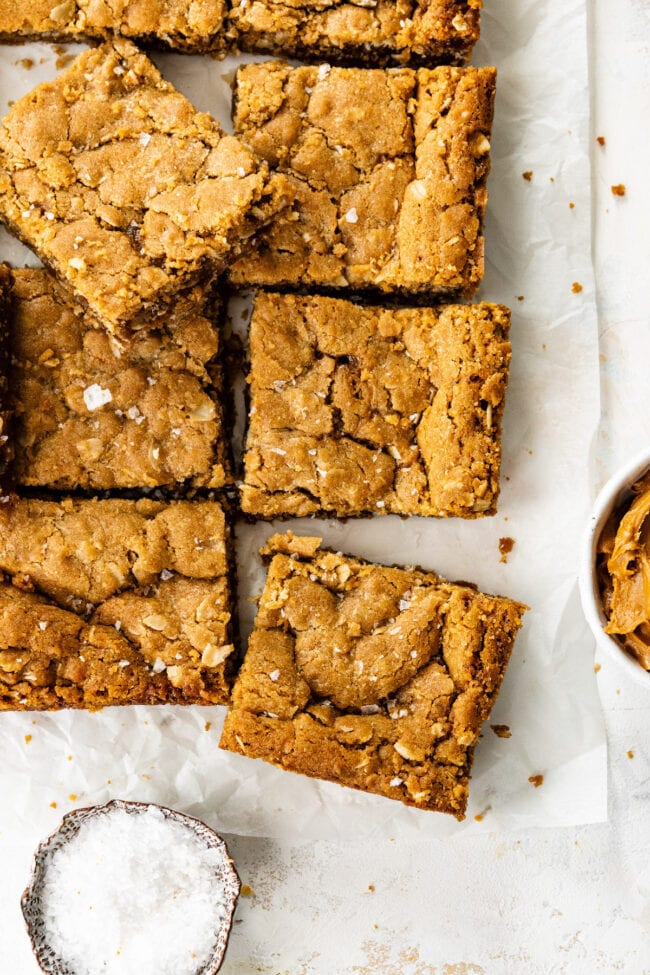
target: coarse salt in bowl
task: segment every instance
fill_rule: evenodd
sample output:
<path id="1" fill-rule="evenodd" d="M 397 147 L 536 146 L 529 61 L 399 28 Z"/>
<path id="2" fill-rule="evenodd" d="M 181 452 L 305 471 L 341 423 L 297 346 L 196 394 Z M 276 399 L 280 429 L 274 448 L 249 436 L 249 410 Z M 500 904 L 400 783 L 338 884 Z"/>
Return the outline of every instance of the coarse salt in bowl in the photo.
<path id="1" fill-rule="evenodd" d="M 65 816 L 59 828 L 37 849 L 31 883 L 22 896 L 22 909 L 38 964 L 47 975 L 215 975 L 223 960 L 241 884 L 223 840 L 202 822 L 158 805 L 116 800 L 105 805 L 75 810 Z"/>
<path id="2" fill-rule="evenodd" d="M 599 647 L 630 677 L 650 689 L 650 675 L 633 656 L 626 651 L 616 637 L 606 633 L 604 629 L 608 622 L 602 603 L 596 566 L 598 542 L 611 513 L 632 496 L 631 487 L 650 470 L 650 448 L 646 448 L 610 478 L 597 496 L 583 540 L 580 561 L 579 583 L 582 605 L 585 616 Z"/>

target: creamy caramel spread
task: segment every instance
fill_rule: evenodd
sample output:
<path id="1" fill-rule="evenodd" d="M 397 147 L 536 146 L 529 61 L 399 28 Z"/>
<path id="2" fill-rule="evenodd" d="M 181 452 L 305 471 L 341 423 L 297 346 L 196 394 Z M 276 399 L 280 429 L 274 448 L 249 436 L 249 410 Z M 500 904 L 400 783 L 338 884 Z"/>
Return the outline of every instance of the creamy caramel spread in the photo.
<path id="1" fill-rule="evenodd" d="M 650 670 L 650 470 L 632 488 L 632 498 L 616 508 L 609 517 L 598 543 L 597 556 L 597 569 L 602 603 L 608 622 L 605 631 L 617 637 L 621 644 L 646 670 Z"/>

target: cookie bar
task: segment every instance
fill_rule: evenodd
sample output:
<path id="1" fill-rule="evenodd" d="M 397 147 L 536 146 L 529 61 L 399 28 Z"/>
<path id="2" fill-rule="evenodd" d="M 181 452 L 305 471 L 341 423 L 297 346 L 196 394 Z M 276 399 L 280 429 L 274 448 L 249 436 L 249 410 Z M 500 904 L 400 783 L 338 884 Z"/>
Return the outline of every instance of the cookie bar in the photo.
<path id="1" fill-rule="evenodd" d="M 15 0 L 4 0 L 0 6 L 0 40 L 4 42 L 23 41 L 29 39 L 49 41 L 76 41 L 84 39 L 107 39 L 116 34 L 135 39 L 142 43 L 196 53 L 223 50 L 226 0 L 116 0 L 109 3 L 93 0 Z"/>
<path id="2" fill-rule="evenodd" d="M 228 532 L 223 508 L 215 501 L 162 503 L 148 500 L 98 500 L 53 502 L 22 499 L 0 506 L 0 710 L 79 708 L 97 709 L 107 705 L 173 703 L 215 704 L 227 702 L 235 660 L 229 625 L 232 611 L 228 574 Z"/>
<path id="3" fill-rule="evenodd" d="M 179 291 L 218 271 L 238 252 L 243 241 L 286 202 L 284 177 L 269 177 L 267 163 L 258 163 L 238 139 L 225 135 L 211 116 L 199 112 L 162 77 L 151 61 L 129 41 L 119 40 L 82 53 L 54 82 L 41 85 L 14 105 L 0 126 L 0 218 L 52 269 L 96 319 L 114 332 L 135 328 L 165 313 Z"/>
<path id="4" fill-rule="evenodd" d="M 227 715 L 220 746 L 297 772 L 401 800 L 410 805 L 464 817 L 474 747 L 499 690 L 525 607 L 509 599 L 486 595 L 466 585 L 451 584 L 430 572 L 374 565 L 320 548 L 320 539 L 289 535 L 273 536 L 263 553 L 272 557 L 249 647 L 233 690 L 233 708 Z"/>
<path id="5" fill-rule="evenodd" d="M 292 68 L 284 62 L 253 63 L 240 68 L 236 76 L 234 121 L 236 133 L 265 161 L 288 176 L 295 198 L 293 205 L 258 236 L 255 247 L 244 254 L 231 268 L 231 281 L 237 285 L 349 288 L 446 296 L 471 296 L 479 285 L 484 268 L 482 224 L 485 206 L 496 73 L 493 68 L 456 68 L 372 70 L 307 66 Z"/>
<path id="6" fill-rule="evenodd" d="M 13 411 L 10 401 L 9 363 L 10 359 L 10 309 L 11 275 L 8 265 L 0 264 L 0 491 L 6 489 L 6 483 L 7 473 L 14 455 L 14 448 L 13 437 L 9 429 Z"/>
<path id="7" fill-rule="evenodd" d="M 340 299 L 261 293 L 256 296 L 250 328 L 250 410 L 242 501 L 244 512 L 265 518 L 326 513 L 343 517 L 365 512 L 474 517 L 496 512 L 501 454 L 500 430 L 511 350 L 508 338 L 511 312 L 503 306 L 491 304 L 441 306 L 437 308 L 394 308 L 362 306 Z"/>
<path id="8" fill-rule="evenodd" d="M 14 437 L 17 449 L 12 473 L 17 484 L 33 487 L 96 490 L 169 486 L 182 482 L 199 487 L 220 488 L 232 479 L 221 405 L 221 373 L 217 358 L 219 350 L 219 298 L 213 291 L 198 285 L 179 298 L 155 330 L 139 330 L 125 346 L 119 349 L 104 330 L 96 329 L 83 313 L 77 313 L 66 292 L 46 270 L 22 269 L 14 271 L 13 306 L 11 337 L 12 364 L 10 376 L 16 412 Z"/>
<path id="9" fill-rule="evenodd" d="M 232 3 L 228 16 L 239 45 L 244 50 L 269 52 L 281 55 L 373 66 L 391 63 L 462 64 L 468 59 L 479 37 L 481 0 L 350 0 L 343 2 L 327 0 L 245 0 Z"/>

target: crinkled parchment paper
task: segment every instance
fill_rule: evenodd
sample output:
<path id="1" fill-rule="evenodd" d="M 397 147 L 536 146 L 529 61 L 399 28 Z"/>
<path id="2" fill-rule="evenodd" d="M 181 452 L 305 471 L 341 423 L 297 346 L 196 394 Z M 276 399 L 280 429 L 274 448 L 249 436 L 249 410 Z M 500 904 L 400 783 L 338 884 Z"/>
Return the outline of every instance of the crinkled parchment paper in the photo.
<path id="1" fill-rule="evenodd" d="M 506 412 L 500 513 L 494 518 L 470 522 L 378 517 L 343 523 L 307 520 L 289 526 L 322 536 L 333 547 L 380 562 L 417 563 L 453 579 L 473 580 L 483 589 L 521 599 L 531 606 L 490 723 L 510 726 L 511 738 L 500 738 L 486 725 L 477 749 L 468 818 L 462 825 L 445 816 L 408 809 L 395 802 L 282 772 L 262 763 L 218 751 L 221 708 L 176 707 L 108 709 L 101 713 L 0 714 L 0 838 L 5 866 L 32 849 L 67 809 L 116 797 L 158 801 L 192 813 L 224 831 L 296 839 L 369 835 L 433 837 L 468 831 L 576 824 L 602 820 L 606 815 L 606 763 L 604 731 L 593 671 L 593 645 L 581 615 L 576 585 L 578 542 L 589 511 L 589 452 L 599 416 L 597 326 L 590 249 L 589 107 L 584 0 L 542 5 L 538 0 L 486 0 L 482 39 L 473 62 L 498 65 L 499 75 L 487 225 L 487 275 L 479 297 L 511 305 L 513 357 Z M 197 104 L 227 124 L 233 62 L 163 55 L 155 57 L 164 74 Z M 0 47 L 0 109 L 57 70 L 51 46 Z M 245 634 L 255 609 L 248 598 L 260 591 L 264 577 L 256 551 L 273 526 L 238 526 L 241 599 Z M 18 264 L 35 259 L 4 234 L 0 240 L 0 257 Z M 499 537 L 516 540 L 506 565 L 500 561 Z M 538 789 L 528 781 L 532 775 L 544 776 Z M 16 62 L 32 58 L 31 70 Z"/>

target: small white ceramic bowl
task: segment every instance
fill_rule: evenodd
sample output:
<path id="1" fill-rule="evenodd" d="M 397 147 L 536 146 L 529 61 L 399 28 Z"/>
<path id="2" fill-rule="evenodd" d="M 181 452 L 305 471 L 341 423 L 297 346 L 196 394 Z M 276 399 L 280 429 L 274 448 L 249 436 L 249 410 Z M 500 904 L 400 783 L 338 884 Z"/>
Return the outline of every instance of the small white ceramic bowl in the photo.
<path id="1" fill-rule="evenodd" d="M 650 690 L 650 674 L 629 654 L 615 638 L 604 631 L 607 621 L 601 602 L 596 571 L 596 549 L 601 533 L 612 510 L 631 496 L 630 489 L 650 468 L 650 447 L 637 455 L 626 465 L 612 476 L 601 490 L 596 500 L 583 540 L 580 562 L 579 583 L 583 611 L 599 647 L 633 679 Z"/>

